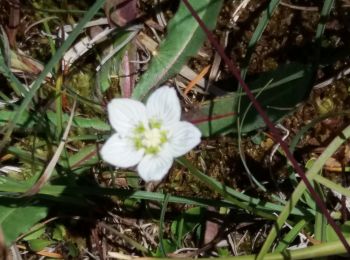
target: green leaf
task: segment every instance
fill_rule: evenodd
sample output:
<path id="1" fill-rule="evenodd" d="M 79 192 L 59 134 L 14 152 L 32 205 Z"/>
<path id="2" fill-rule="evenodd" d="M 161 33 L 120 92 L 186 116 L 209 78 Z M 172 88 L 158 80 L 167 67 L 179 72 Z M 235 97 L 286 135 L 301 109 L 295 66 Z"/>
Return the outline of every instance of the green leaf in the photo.
<path id="1" fill-rule="evenodd" d="M 73 126 L 75 127 L 84 128 L 88 128 L 103 131 L 110 131 L 111 127 L 106 123 L 97 118 L 90 118 L 74 117 L 73 122 Z M 47 114 L 48 118 L 51 122 L 55 124 L 56 122 L 55 120 L 56 116 L 54 112 L 50 111 Z M 69 116 L 70 115 L 64 114 L 63 115 L 63 122 L 68 122 Z"/>
<path id="2" fill-rule="evenodd" d="M 45 232 L 46 227 L 45 226 L 41 226 L 41 227 L 33 232 L 30 233 L 24 237 L 23 238 L 24 241 L 27 241 L 40 238 Z"/>
<path id="3" fill-rule="evenodd" d="M 171 253 L 175 251 L 176 249 L 176 245 L 171 240 L 167 239 L 163 239 L 162 242 L 164 250 L 166 254 L 169 253 Z M 154 257 L 162 257 L 163 255 L 161 251 L 160 247 L 158 247 L 156 252 L 154 253 L 153 254 Z"/>
<path id="4" fill-rule="evenodd" d="M 56 225 L 53 231 L 52 235 L 52 239 L 57 240 L 55 241 L 60 241 L 65 240 L 63 239 L 67 236 L 67 232 L 65 227 L 64 226 L 64 225 L 59 224 L 57 225 Z"/>
<path id="5" fill-rule="evenodd" d="M 328 224 L 326 228 L 326 236 L 327 242 L 336 241 L 340 240 L 339 239 L 338 235 L 337 235 L 332 227 Z M 340 226 L 340 228 L 345 237 L 350 237 L 350 221 L 346 221 L 343 225 Z"/>
<path id="6" fill-rule="evenodd" d="M 24 129 L 22 128 L 30 129 L 34 127 L 37 129 L 39 128 L 43 128 L 47 130 L 48 123 L 44 116 L 37 116 L 35 111 L 28 112 L 26 111 L 21 114 L 21 116 L 17 119 L 16 128 Z M 103 121 L 98 118 L 84 118 L 75 116 L 73 120 L 73 125 L 74 127 L 95 129 L 101 131 L 110 131 L 111 129 L 110 125 Z M 7 123 L 16 113 L 15 111 L 1 110 L 0 117 L 0 126 L 5 126 Z M 48 120 L 54 125 L 56 125 L 56 113 L 48 110 L 47 115 Z M 63 123 L 68 122 L 69 115 L 63 113 Z"/>
<path id="7" fill-rule="evenodd" d="M 172 222 L 171 227 L 171 232 L 177 242 L 177 247 L 180 248 L 183 246 L 182 241 L 185 235 L 194 230 L 199 226 L 202 219 L 203 212 L 203 208 L 199 207 L 194 207 L 189 209 L 178 218 L 174 221 Z M 199 240 L 201 234 L 198 234 L 197 240 Z"/>
<path id="8" fill-rule="evenodd" d="M 72 257 L 74 258 L 72 259 L 77 259 L 77 258 L 79 255 L 79 249 L 78 249 L 76 244 L 69 241 L 65 244 L 65 245 L 68 250 L 68 255 Z"/>
<path id="9" fill-rule="evenodd" d="M 16 112 L 9 122 L 5 133 L 0 141 L 0 151 L 4 148 L 7 143 L 11 141 L 11 136 L 13 131 L 16 126 L 18 121 L 22 116 L 28 108 L 33 98 L 45 79 L 48 74 L 52 72 L 55 67 L 60 61 L 62 57 L 79 35 L 81 31 L 84 27 L 87 22 L 90 21 L 103 5 L 106 0 L 97 0 L 89 9 L 67 38 L 45 66 L 44 69 L 33 84 L 20 105 L 17 109 Z"/>
<path id="10" fill-rule="evenodd" d="M 280 241 L 274 251 L 275 252 L 282 252 L 288 248 L 298 235 L 307 223 L 305 219 L 301 219 L 298 223 L 294 225 L 294 226 Z"/>
<path id="11" fill-rule="evenodd" d="M 53 244 L 54 242 L 47 239 L 34 239 L 29 241 L 28 240 L 28 244 L 31 250 L 37 252 L 43 250 L 44 248 L 49 246 Z"/>
<path id="12" fill-rule="evenodd" d="M 128 31 L 124 32 L 121 32 L 116 38 L 113 43 L 113 48 L 120 48 L 120 50 L 111 58 L 102 65 L 100 70 L 98 71 L 96 76 L 99 83 L 100 88 L 103 93 L 109 89 L 112 83 L 111 80 L 111 75 L 118 75 L 119 68 L 126 50 L 127 50 L 126 45 L 128 42 L 128 38 L 133 35 L 133 33 Z"/>
<path id="13" fill-rule="evenodd" d="M 18 236 L 23 233 L 28 232 L 30 228 L 40 220 L 46 217 L 48 212 L 47 207 L 39 205 L 33 201 L 16 199 L 6 198 L 0 197 L 0 224 L 3 230 L 4 235 L 7 245 L 15 241 Z"/>
<path id="14" fill-rule="evenodd" d="M 230 250 L 226 247 L 220 248 L 221 247 L 217 248 L 218 255 L 221 257 L 230 257 L 231 255 L 231 254 Z"/>
<path id="15" fill-rule="evenodd" d="M 296 205 L 299 201 L 301 196 L 306 189 L 305 182 L 300 182 L 291 195 L 289 200 L 280 214 L 266 239 L 264 244 L 260 250 L 259 259 L 267 253 L 281 228 L 287 220 L 289 216 L 291 211 Z M 350 126 L 347 126 L 340 134 L 340 135 L 334 138 L 308 171 L 307 170 L 306 175 L 310 181 L 318 175 L 328 158 L 333 155 L 338 148 L 350 137 Z"/>
<path id="16" fill-rule="evenodd" d="M 87 145 L 78 152 L 75 154 L 69 157 L 70 158 L 62 158 L 59 162 L 59 164 L 65 167 L 70 168 L 73 170 L 83 170 L 84 167 L 90 167 L 94 165 L 98 162 L 98 147 L 95 145 Z M 68 159 L 68 163 L 67 164 L 67 159 Z M 77 173 L 81 171 L 76 172 Z"/>
<path id="17" fill-rule="evenodd" d="M 152 88 L 159 85 L 171 77 L 180 70 L 189 57 L 195 55 L 201 46 L 205 38 L 204 34 L 200 27 L 188 10 L 181 2 L 179 8 L 174 17 L 171 19 L 167 28 L 168 32 L 166 38 L 160 45 L 158 52 L 154 56 L 148 69 L 142 76 L 139 82 L 133 92 L 133 98 L 140 100 L 144 98 L 150 90 Z M 210 29 L 214 27 L 222 4 L 222 0 L 192 0 L 189 1 L 199 16 Z"/>
<path id="18" fill-rule="evenodd" d="M 33 127 L 34 120 L 29 113 L 25 111 L 17 120 L 16 125 L 17 128 L 28 128 Z M 2 108 L 0 115 L 0 126 L 5 126 L 10 119 L 14 116 L 16 112 L 14 111 L 10 111 L 3 109 Z"/>
<path id="19" fill-rule="evenodd" d="M 277 208 L 283 208 L 283 205 L 279 205 L 265 201 L 249 196 L 221 183 L 214 178 L 207 175 L 198 170 L 197 168 L 186 159 L 183 157 L 175 159 L 179 164 L 185 167 L 195 176 L 204 183 L 211 189 L 216 192 L 220 193 L 224 198 L 226 200 L 232 203 L 238 207 L 264 217 L 268 219 L 273 219 L 276 217 L 271 214 L 267 214 L 268 211 L 275 212 Z M 296 208 L 291 209 L 296 213 L 296 211 L 303 212 L 302 215 L 309 218 L 308 214 L 314 215 L 314 212 L 309 209 L 305 208 Z"/>
<path id="20" fill-rule="evenodd" d="M 311 71 L 309 66 L 297 63 L 293 63 L 280 66 L 280 67 L 274 71 L 262 74 L 258 79 L 249 84 L 250 88 L 255 95 L 259 94 L 257 99 L 272 121 L 277 121 L 292 111 L 298 103 L 299 103 L 306 97 L 310 90 Z M 236 110 L 238 98 L 237 92 L 225 96 L 216 98 L 202 103 L 184 115 L 185 119 L 197 125 L 204 136 L 208 136 L 237 131 L 235 124 L 237 117 Z M 241 109 L 242 113 L 248 110 L 243 123 L 242 132 L 246 133 L 256 130 L 265 126 L 263 120 L 252 106 L 250 101 L 244 93 L 241 102 Z"/>

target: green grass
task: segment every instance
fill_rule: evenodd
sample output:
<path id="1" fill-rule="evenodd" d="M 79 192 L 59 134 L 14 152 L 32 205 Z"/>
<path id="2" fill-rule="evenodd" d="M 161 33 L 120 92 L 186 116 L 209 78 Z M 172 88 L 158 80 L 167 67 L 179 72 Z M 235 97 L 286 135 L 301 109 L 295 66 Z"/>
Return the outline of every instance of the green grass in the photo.
<path id="1" fill-rule="evenodd" d="M 123 95 L 118 79 L 123 76 L 122 61 L 131 45 L 139 46 L 133 38 L 137 31 L 130 32 L 128 27 L 120 29 L 91 50 L 87 55 L 80 58 L 74 66 L 66 71 L 62 71 L 60 59 L 86 32 L 83 28 L 89 22 L 105 14 L 101 11 L 105 0 L 96 0 L 87 10 L 69 9 L 64 6 L 45 7 L 34 1 L 36 19 L 47 17 L 48 13 L 55 13 L 67 19 L 61 22 L 68 23 L 81 16 L 76 26 L 65 41 L 59 46 L 50 38 L 46 38 L 46 46 L 51 55 L 40 74 L 24 80 L 11 71 L 10 52 L 5 31 L 1 38 L 0 72 L 8 85 L 0 92 L 0 96 L 5 102 L 17 96 L 21 101 L 0 109 L 0 161 L 1 165 L 15 165 L 22 169 L 21 173 L 0 174 L 0 225 L 7 244 L 20 243 L 38 248 L 52 241 L 57 244 L 68 242 L 68 238 L 57 239 L 58 220 L 45 222 L 50 214 L 85 217 L 86 212 L 92 213 L 90 219 L 125 243 L 137 256 L 157 256 L 167 260 L 167 254 L 186 246 L 197 247 L 203 246 L 198 241 L 204 238 L 208 208 L 215 208 L 223 226 L 232 227 L 240 224 L 237 216 L 243 216 L 258 226 L 262 224 L 272 228 L 255 255 L 237 256 L 219 256 L 224 259 L 302 259 L 344 254 L 345 250 L 340 241 L 332 241 L 328 238 L 334 236 L 324 216 L 320 213 L 303 182 L 298 183 L 294 169 L 286 163 L 285 167 L 294 181 L 285 181 L 291 184 L 285 192 L 291 195 L 282 199 L 276 190 L 272 190 L 272 180 L 264 176 L 249 164 L 243 145 L 257 131 L 263 131 L 265 125 L 246 96 L 240 89 L 227 95 L 218 97 L 201 96 L 191 91 L 192 104 L 182 103 L 188 120 L 195 121 L 205 137 L 202 143 L 209 143 L 185 157 L 177 158 L 168 179 L 154 189 L 142 183 L 133 169 L 115 169 L 102 161 L 99 154 L 101 146 L 112 133 L 105 107 L 109 100 Z M 322 56 L 322 46 L 327 20 L 334 6 L 334 1 L 325 0 L 320 14 L 321 18 L 315 30 L 315 49 L 310 55 L 310 63 L 290 62 L 279 64 L 277 70 L 257 75 L 249 84 L 258 100 L 263 106 L 271 120 L 277 123 L 298 109 L 296 105 L 304 100 L 310 90 L 312 78 Z M 196 55 L 206 39 L 200 27 L 182 3 L 178 8 L 169 10 L 171 18 L 165 32 L 161 35 L 163 40 L 148 66 L 135 66 L 140 77 L 132 94 L 133 98 L 144 101 L 155 88 L 168 80 L 172 81 L 183 65 Z M 350 191 L 335 181 L 322 175 L 323 165 L 350 139 L 350 125 L 340 133 L 333 136 L 319 157 L 305 165 L 307 177 L 325 201 L 329 190 L 336 191 L 345 196 L 350 197 Z M 215 149 L 225 144 L 218 135 L 232 136 L 237 133 L 238 142 L 235 148 L 239 153 L 243 166 L 240 172 L 227 173 L 226 169 L 240 162 L 230 162 L 225 166 L 210 167 L 210 162 L 200 161 L 201 154 L 210 153 L 210 141 L 215 140 Z M 147 247 L 139 237 L 127 234 L 104 222 L 117 208 L 119 216 L 128 216 L 152 225 L 158 225 L 159 236 L 154 237 L 155 244 Z M 254 52 L 278 9 L 280 1 L 272 0 L 259 12 L 260 18 L 246 47 L 246 55 L 241 64 L 241 76 L 247 79 Z M 336 117 L 348 118 L 349 110 L 332 111 L 306 122 L 292 138 L 288 146 L 293 153 L 302 139 L 323 120 Z M 192 1 L 193 6 L 208 27 L 214 28 L 224 2 L 220 0 Z M 300 233 L 314 235 L 321 244 L 295 250 L 287 250 L 291 246 L 295 245 Z M 108 55 L 107 49 L 121 47 L 98 73 L 93 65 Z M 42 25 L 46 33 L 55 33 L 56 24 L 45 21 Z M 181 186 L 192 187 L 190 195 L 182 191 Z M 115 180 L 122 180 L 127 184 L 121 187 L 115 184 Z M 17 241 L 20 234 L 28 238 Z M 342 225 L 342 231 L 348 240 L 348 235 Z M 219 169 L 217 174 L 207 169 Z M 245 172 L 249 176 L 250 184 L 244 176 Z M 77 105 L 76 109 L 71 106 L 74 100 Z M 283 227 L 288 222 L 290 229 Z M 285 160 L 283 153 L 279 156 Z M 168 184 L 177 183 L 175 187 Z M 229 253 L 231 248 L 225 247 Z"/>

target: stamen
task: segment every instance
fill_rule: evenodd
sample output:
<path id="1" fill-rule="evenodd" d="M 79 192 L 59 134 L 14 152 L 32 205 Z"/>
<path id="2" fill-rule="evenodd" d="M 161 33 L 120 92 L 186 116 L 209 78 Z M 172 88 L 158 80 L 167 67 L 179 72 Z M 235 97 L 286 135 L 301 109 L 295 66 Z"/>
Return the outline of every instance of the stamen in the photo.
<path id="1" fill-rule="evenodd" d="M 152 119 L 149 123 L 148 128 L 144 127 L 143 123 L 139 125 L 135 128 L 134 132 L 134 136 L 133 139 L 135 147 L 137 150 L 144 149 L 146 154 L 157 154 L 160 150 L 163 144 L 165 144 L 168 140 L 168 135 L 167 131 L 162 129 L 162 125 L 158 120 Z"/>
<path id="2" fill-rule="evenodd" d="M 152 128 L 154 129 L 146 130 L 144 134 L 144 139 L 142 140 L 142 144 L 146 147 L 158 147 L 162 143 L 161 140 L 162 135 L 160 129 L 156 128 Z"/>

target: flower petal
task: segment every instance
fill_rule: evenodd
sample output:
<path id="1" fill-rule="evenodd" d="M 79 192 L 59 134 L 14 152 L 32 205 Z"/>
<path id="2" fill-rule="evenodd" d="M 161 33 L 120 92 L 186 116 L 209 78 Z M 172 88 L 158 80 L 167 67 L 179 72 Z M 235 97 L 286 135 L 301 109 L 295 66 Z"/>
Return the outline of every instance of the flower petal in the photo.
<path id="1" fill-rule="evenodd" d="M 171 134 L 169 138 L 169 145 L 171 153 L 173 157 L 177 157 L 181 156 L 185 154 L 199 144 L 201 140 L 201 133 L 197 127 L 196 127 L 192 124 L 188 122 L 181 121 L 176 124 L 170 129 L 171 133 Z"/>
<path id="2" fill-rule="evenodd" d="M 146 155 L 141 161 L 138 165 L 137 169 L 138 173 L 143 180 L 147 182 L 152 181 L 159 181 L 163 179 L 166 175 L 171 167 L 173 162 L 173 158 L 162 153 L 160 153 L 156 155 Z"/>
<path id="3" fill-rule="evenodd" d="M 154 118 L 162 121 L 164 124 L 171 125 L 179 121 L 180 121 L 181 112 L 181 108 L 179 100 L 175 90 L 167 86 L 163 86 L 155 91 L 148 99 L 146 104 L 147 114 L 149 119 Z"/>
<path id="4" fill-rule="evenodd" d="M 102 159 L 112 165 L 125 168 L 133 166 L 140 162 L 143 156 L 144 152 L 143 150 L 136 150 L 131 140 L 122 137 L 118 134 L 113 134 L 107 141 L 103 146 L 100 152 Z"/>
<path id="5" fill-rule="evenodd" d="M 113 99 L 108 105 L 108 112 L 109 120 L 112 126 L 119 134 L 124 135 L 130 134 L 136 126 L 138 126 L 141 122 L 145 125 L 147 125 L 146 107 L 140 102 L 131 99 L 121 98 L 119 99 Z"/>

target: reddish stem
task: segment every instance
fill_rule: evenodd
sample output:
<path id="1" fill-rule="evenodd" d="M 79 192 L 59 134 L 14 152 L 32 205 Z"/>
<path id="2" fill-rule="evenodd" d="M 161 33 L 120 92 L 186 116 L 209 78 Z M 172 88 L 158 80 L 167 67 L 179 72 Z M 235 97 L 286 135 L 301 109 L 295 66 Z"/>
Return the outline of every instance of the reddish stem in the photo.
<path id="1" fill-rule="evenodd" d="M 229 112 L 231 113 L 227 113 L 213 116 L 206 116 L 198 118 L 186 120 L 187 121 L 191 122 L 193 124 L 200 124 L 204 122 L 209 122 L 215 120 L 231 117 L 236 115 L 236 113 L 234 112 Z"/>
<path id="2" fill-rule="evenodd" d="M 182 0 L 184 4 L 188 9 L 192 15 L 196 20 L 202 29 L 206 34 L 208 38 L 211 43 L 223 60 L 231 72 L 235 77 L 244 90 L 248 97 L 251 101 L 255 108 L 266 124 L 270 130 L 274 139 L 278 142 L 285 153 L 286 156 L 293 166 L 295 170 L 299 175 L 315 201 L 317 205 L 320 209 L 326 218 L 328 222 L 332 227 L 343 244 L 349 254 L 350 254 L 350 247 L 340 229 L 334 221 L 330 215 L 325 205 L 318 194 L 315 191 L 311 185 L 304 172 L 290 151 L 288 146 L 282 139 L 278 131 L 270 120 L 265 112 L 250 90 L 249 88 L 240 75 L 240 73 L 233 61 L 227 57 L 223 48 L 215 38 L 213 34 L 207 27 L 187 0 Z"/>

